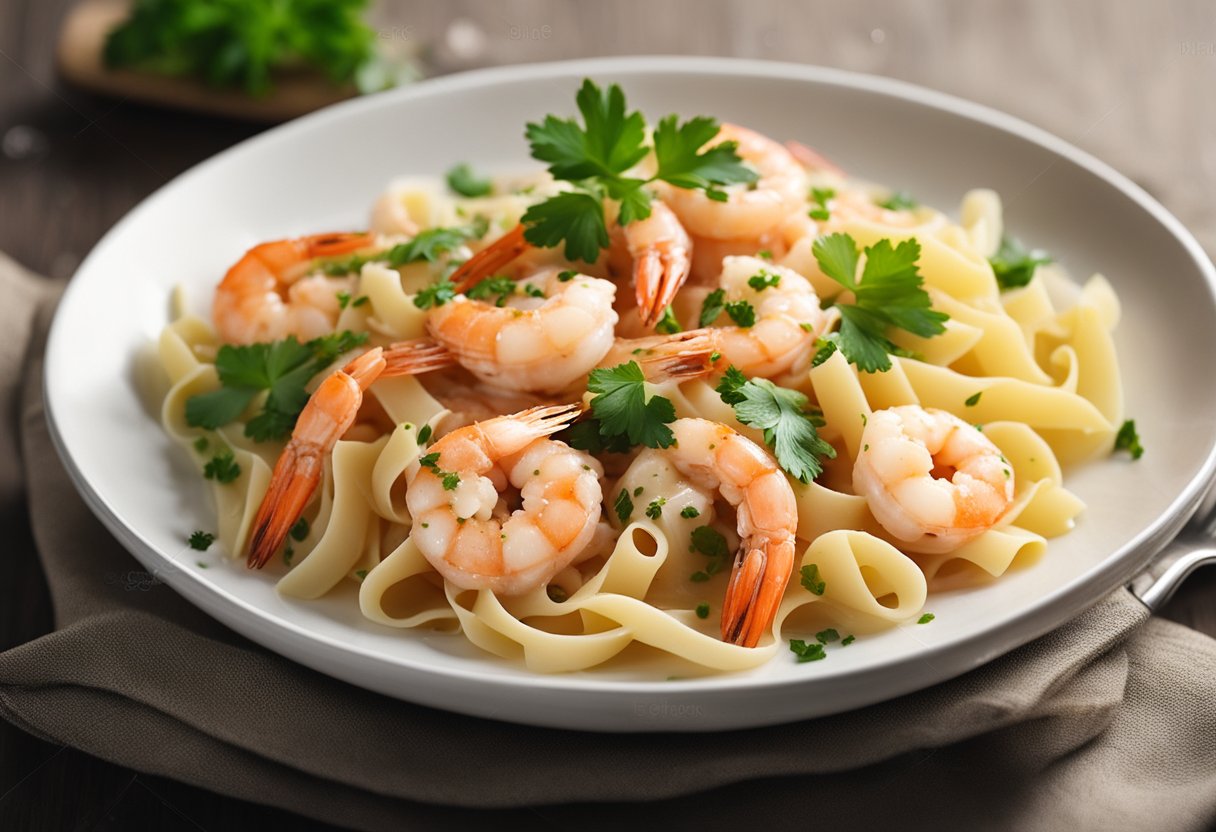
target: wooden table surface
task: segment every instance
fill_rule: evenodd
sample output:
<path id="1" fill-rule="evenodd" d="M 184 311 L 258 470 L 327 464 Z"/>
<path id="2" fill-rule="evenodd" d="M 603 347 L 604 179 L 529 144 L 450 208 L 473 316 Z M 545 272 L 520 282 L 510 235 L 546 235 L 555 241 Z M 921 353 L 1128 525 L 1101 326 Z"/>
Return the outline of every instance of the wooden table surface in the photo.
<path id="1" fill-rule="evenodd" d="M 1158 3 L 1043 0 L 1002 5 L 943 0 L 913 4 L 698 0 L 627 0 L 613 3 L 564 0 L 457 0 L 384 3 L 373 12 L 382 37 L 422 50 L 428 75 L 478 66 L 618 54 L 732 55 L 827 65 L 901 78 L 1000 108 L 1038 124 L 1098 156 L 1134 178 L 1183 220 L 1211 252 L 1216 250 L 1216 106 L 1216 9 L 1209 0 Z M 52 51 L 68 1 L 62 0 L 0 0 L 0 250 L 49 277 L 68 277 L 97 240 L 134 205 L 180 171 L 260 130 L 257 126 L 141 106 L 131 101 L 92 96 L 57 82 Z M 0 722 L 0 829 L 223 829 L 263 824 L 278 828 L 324 829 L 328 826 L 116 766 L 65 747 L 50 746 Z M 33 639 L 52 627 L 48 596 L 22 512 L 0 506 L 5 544 L 0 560 L 0 650 Z M 1196 574 L 1163 614 L 1216 636 L 1216 569 Z"/>

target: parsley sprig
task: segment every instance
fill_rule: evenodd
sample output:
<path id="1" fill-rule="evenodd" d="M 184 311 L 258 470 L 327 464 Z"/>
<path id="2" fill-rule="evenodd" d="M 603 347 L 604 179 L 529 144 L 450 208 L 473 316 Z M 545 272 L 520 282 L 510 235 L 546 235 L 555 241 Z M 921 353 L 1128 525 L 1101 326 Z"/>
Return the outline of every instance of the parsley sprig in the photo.
<path id="1" fill-rule="evenodd" d="M 725 141 L 701 151 L 720 131 L 717 120 L 698 116 L 681 124 L 673 114 L 660 120 L 652 139 L 657 168 L 653 176 L 645 179 L 625 175 L 652 150 L 646 141 L 646 120 L 639 111 L 628 112 L 623 90 L 615 83 L 604 90 L 587 78 L 575 97 L 583 124 L 549 114 L 541 123 L 527 123 L 526 134 L 534 158 L 547 163 L 554 178 L 572 183 L 572 188 L 529 208 L 523 217 L 526 241 L 541 247 L 555 247 L 564 242 L 566 259 L 594 262 L 609 240 L 603 202 L 605 196 L 619 202 L 618 222 L 622 225 L 649 217 L 652 196 L 646 185 L 661 180 L 679 188 L 702 190 L 712 199 L 726 200 L 725 185 L 755 182 L 759 176 L 737 156 L 737 142 Z"/>
<path id="2" fill-rule="evenodd" d="M 848 360 L 865 372 L 885 372 L 891 368 L 889 354 L 904 354 L 902 350 L 887 338 L 888 327 L 896 327 L 922 337 L 929 337 L 942 333 L 948 316 L 931 308 L 931 301 L 916 266 L 921 247 L 914 238 L 903 241 L 894 247 L 887 238 L 865 248 L 866 261 L 860 281 L 855 277 L 860 256 L 855 242 L 849 234 L 836 233 L 821 237 L 814 242 L 812 250 L 823 273 L 855 294 L 855 304 L 836 304 L 842 315 L 841 329 L 825 339 L 840 349 Z"/>
<path id="3" fill-rule="evenodd" d="M 733 365 L 727 369 L 716 389 L 723 402 L 732 405 L 736 418 L 742 423 L 762 430 L 766 444 L 772 449 L 781 468 L 803 483 L 809 482 L 823 472 L 822 457 L 833 458 L 836 454 L 834 447 L 817 435 L 817 426 L 822 424 L 817 414 L 806 410 L 807 396 L 797 391 L 780 387 L 763 378 L 749 379 Z"/>
<path id="4" fill-rule="evenodd" d="M 676 417 L 674 406 L 669 399 L 656 395 L 647 396 L 644 373 L 636 362 L 630 361 L 612 368 L 599 368 L 590 372 L 587 390 L 596 395 L 591 400 L 591 410 L 601 438 L 611 447 L 616 437 L 624 437 L 630 445 L 643 445 L 653 448 L 668 448 L 674 441 L 674 435 L 668 426 Z"/>
<path id="5" fill-rule="evenodd" d="M 215 429 L 238 419 L 260 391 L 268 391 L 264 406 L 245 426 L 245 435 L 257 442 L 286 438 L 294 427 L 296 420 L 309 398 L 306 386 L 312 378 L 331 364 L 342 354 L 364 343 L 369 335 L 344 331 L 302 343 L 292 336 L 280 341 L 237 346 L 225 345 L 218 350 L 215 365 L 222 386 L 217 390 L 193 396 L 186 402 L 186 422 L 193 427 Z"/>

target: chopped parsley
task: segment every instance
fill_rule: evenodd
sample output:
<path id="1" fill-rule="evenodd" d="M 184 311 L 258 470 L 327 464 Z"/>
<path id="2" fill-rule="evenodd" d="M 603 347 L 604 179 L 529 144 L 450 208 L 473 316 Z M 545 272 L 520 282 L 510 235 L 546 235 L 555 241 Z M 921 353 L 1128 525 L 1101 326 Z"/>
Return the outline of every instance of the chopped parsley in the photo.
<path id="1" fill-rule="evenodd" d="M 429 468 L 436 477 L 440 478 L 443 489 L 449 491 L 453 491 L 460 485 L 460 477 L 458 473 L 454 472 L 445 471 L 439 467 L 438 462 L 440 456 L 440 452 L 432 452 L 419 458 L 419 463 L 421 467 Z"/>
<path id="2" fill-rule="evenodd" d="M 681 332 L 682 328 L 678 320 L 675 315 L 673 307 L 669 304 L 665 309 L 662 316 L 655 326 L 655 331 L 660 334 L 675 334 Z"/>
<path id="3" fill-rule="evenodd" d="M 851 634 L 846 636 L 842 639 L 840 643 L 842 647 L 847 646 L 851 644 L 856 640 L 854 635 Z"/>
<path id="4" fill-rule="evenodd" d="M 420 426 L 417 432 L 417 442 L 419 445 L 423 445 L 428 442 L 432 435 L 432 427 L 428 424 Z"/>
<path id="5" fill-rule="evenodd" d="M 686 505 L 680 512 L 680 517 L 687 519 L 694 519 L 700 516 L 700 512 L 696 507 L 691 505 Z"/>
<path id="6" fill-rule="evenodd" d="M 972 407 L 978 404 L 980 401 L 983 391 L 979 391 L 969 397 L 964 402 L 965 407 Z"/>
<path id="7" fill-rule="evenodd" d="M 455 193 L 465 197 L 476 198 L 490 195 L 492 191 L 492 183 L 489 178 L 478 177 L 467 163 L 461 163 L 448 170 L 445 177 L 449 189 Z"/>
<path id="8" fill-rule="evenodd" d="M 652 196 L 646 186 L 657 179 L 681 188 L 703 190 L 711 199 L 726 200 L 720 186 L 757 181 L 759 175 L 741 162 L 735 142 L 722 142 L 697 152 L 718 135 L 719 125 L 713 118 L 697 117 L 680 124 L 675 115 L 661 119 L 652 137 L 656 171 L 648 180 L 624 175 L 649 153 L 646 118 L 638 111 L 628 112 L 623 91 L 615 83 L 604 90 L 587 78 L 575 97 L 584 124 L 549 114 L 541 123 L 527 123 L 526 134 L 534 158 L 547 163 L 553 178 L 573 183 L 576 190 L 565 191 L 529 208 L 523 217 L 526 241 L 541 247 L 555 247 L 564 242 L 564 257 L 594 263 L 609 241 L 603 204 L 605 196 L 620 203 L 618 222 L 622 225 L 649 217 Z"/>
<path id="9" fill-rule="evenodd" d="M 195 530 L 190 536 L 188 540 L 189 545 L 192 549 L 200 551 L 205 551 L 212 545 L 217 535 L 199 530 Z"/>
<path id="10" fill-rule="evenodd" d="M 695 609 L 695 613 L 699 619 L 707 619 L 710 612 L 710 605 L 706 602 L 700 602 Z"/>
<path id="11" fill-rule="evenodd" d="M 236 480 L 241 472 L 241 468 L 235 461 L 234 453 L 230 450 L 225 450 L 214 455 L 204 466 L 204 477 L 209 480 L 214 480 L 222 484 L 228 484 Z"/>
<path id="12" fill-rule="evenodd" d="M 755 310 L 751 303 L 744 299 L 725 303 L 725 310 L 727 314 L 736 325 L 743 328 L 749 328 L 755 324 L 756 317 Z"/>
<path id="13" fill-rule="evenodd" d="M 489 301 L 493 296 L 498 296 L 493 305 L 499 307 L 504 306 L 508 297 L 516 292 L 518 285 L 513 279 L 507 276 L 498 276 L 481 280 L 467 291 L 466 296 L 473 300 Z"/>
<path id="14" fill-rule="evenodd" d="M 907 191 L 899 190 L 890 195 L 887 199 L 875 203 L 883 209 L 891 211 L 909 211 L 918 207 L 919 203 Z"/>
<path id="15" fill-rule="evenodd" d="M 309 397 L 306 386 L 311 379 L 344 353 L 365 343 L 368 334 L 344 331 L 302 343 L 293 336 L 281 341 L 243 345 L 222 345 L 217 352 L 215 365 L 221 385 L 221 389 L 193 396 L 186 403 L 186 421 L 189 426 L 215 429 L 238 419 L 261 390 L 269 391 L 262 410 L 246 424 L 244 434 L 258 442 L 288 437 Z"/>
<path id="16" fill-rule="evenodd" d="M 455 285 L 445 278 L 423 289 L 414 296 L 413 303 L 418 309 L 428 309 L 442 306 L 457 295 Z"/>
<path id="17" fill-rule="evenodd" d="M 340 291 L 336 293 L 336 295 L 339 305 L 339 309 L 345 310 L 352 300 L 352 295 L 348 292 Z"/>
<path id="18" fill-rule="evenodd" d="M 674 406 L 670 400 L 661 396 L 646 397 L 644 372 L 636 362 L 630 361 L 612 368 L 598 368 L 590 372 L 587 390 L 596 395 L 591 400 L 591 410 L 598 423 L 599 438 L 610 440 L 616 437 L 626 437 L 629 445 L 643 445 L 653 448 L 668 448 L 674 441 L 674 435 L 667 424 L 676 419 Z"/>
<path id="19" fill-rule="evenodd" d="M 925 612 L 916 622 L 921 625 L 930 623 L 935 619 L 935 615 L 929 612 Z"/>
<path id="20" fill-rule="evenodd" d="M 812 188 L 810 192 L 810 200 L 816 206 L 808 212 L 809 218 L 822 222 L 830 219 L 830 213 L 826 203 L 837 195 L 833 188 Z"/>
<path id="21" fill-rule="evenodd" d="M 762 269 L 760 272 L 748 278 L 747 284 L 750 288 L 759 293 L 770 287 L 776 287 L 780 284 L 781 276 L 778 274 L 774 274 Z"/>
<path id="22" fill-rule="evenodd" d="M 355 570 L 354 574 L 358 577 L 360 581 L 364 580 L 369 572 L 364 569 L 358 569 L 360 570 Z"/>
<path id="23" fill-rule="evenodd" d="M 1125 450 L 1129 452 L 1133 460 L 1138 460 L 1143 455 L 1144 451 L 1137 433 L 1134 420 L 1125 420 L 1116 435 L 1114 446 L 1115 451 Z"/>
<path id="24" fill-rule="evenodd" d="M 1052 257 L 1041 249 L 1026 249 L 1018 239 L 1004 234 L 997 252 L 989 261 L 1001 291 L 1027 286 L 1033 278 L 1038 267 L 1053 262 Z"/>
<path id="25" fill-rule="evenodd" d="M 817 564 L 810 564 L 802 567 L 800 571 L 800 579 L 801 585 L 814 595 L 822 596 L 826 589 L 826 582 L 821 579 Z"/>
<path id="26" fill-rule="evenodd" d="M 571 270 L 564 270 L 559 273 L 557 277 L 558 281 L 563 283 L 568 282 L 578 275 L 578 272 Z"/>
<path id="27" fill-rule="evenodd" d="M 392 267 L 399 267 L 411 263 L 424 261 L 435 264 L 443 255 L 447 254 L 471 240 L 483 237 L 488 230 L 488 222 L 485 217 L 478 215 L 468 226 L 448 227 L 439 227 L 422 231 L 411 240 L 394 246 L 383 257 Z"/>
<path id="28" fill-rule="evenodd" d="M 708 294 L 703 302 L 699 318 L 699 326 L 704 327 L 711 326 L 723 312 L 726 306 L 724 289 L 716 289 Z"/>
<path id="29" fill-rule="evenodd" d="M 307 519 L 301 517 L 291 528 L 289 533 L 292 538 L 297 541 L 302 541 L 308 536 L 310 529 Z"/>
<path id="30" fill-rule="evenodd" d="M 823 273 L 855 294 L 855 304 L 835 304 L 842 314 L 841 329 L 825 340 L 833 340 L 849 361 L 865 372 L 886 371 L 891 367 L 889 353 L 903 354 L 901 350 L 885 336 L 888 327 L 896 327 L 926 338 L 942 333 L 948 316 L 931 308 L 931 301 L 916 266 L 921 247 L 913 237 L 893 247 L 887 238 L 865 248 L 866 260 L 861 280 L 855 278 L 859 257 L 856 243 L 849 234 L 837 233 L 820 237 L 811 247 Z"/>
<path id="31" fill-rule="evenodd" d="M 838 631 L 833 628 L 828 628 L 815 634 L 815 637 L 818 642 L 822 644 L 838 641 L 840 638 Z"/>
<path id="32" fill-rule="evenodd" d="M 622 489 L 614 502 L 614 509 L 619 520 L 623 524 L 629 520 L 634 510 L 634 506 L 627 489 Z"/>
<path id="33" fill-rule="evenodd" d="M 193 441 L 193 448 L 200 454 L 205 452 L 209 446 L 209 441 L 206 437 L 200 436 Z"/>
<path id="34" fill-rule="evenodd" d="M 823 645 L 817 642 L 809 642 L 799 639 L 791 639 L 789 643 L 789 648 L 797 657 L 797 663 L 816 661 L 826 658 L 826 652 Z"/>
<path id="35" fill-rule="evenodd" d="M 780 387 L 763 378 L 749 379 L 733 366 L 727 369 L 716 389 L 723 402 L 732 406 L 736 417 L 741 423 L 762 430 L 765 442 L 772 449 L 781 468 L 800 482 L 808 483 L 823 471 L 821 457 L 834 458 L 836 453 L 831 444 L 820 438 L 816 430 L 818 415 L 806 409 L 807 397 L 798 391 Z"/>
<path id="36" fill-rule="evenodd" d="M 666 503 L 665 497 L 658 497 L 649 504 L 645 511 L 646 516 L 653 520 L 659 519 L 662 513 L 662 508 Z"/>
<path id="37" fill-rule="evenodd" d="M 695 528 L 691 534 L 690 543 L 692 550 L 705 555 L 708 559 L 705 569 L 694 573 L 690 578 L 695 582 L 707 581 L 712 576 L 724 570 L 730 558 L 730 552 L 725 539 L 721 533 L 709 526 L 705 525 Z"/>

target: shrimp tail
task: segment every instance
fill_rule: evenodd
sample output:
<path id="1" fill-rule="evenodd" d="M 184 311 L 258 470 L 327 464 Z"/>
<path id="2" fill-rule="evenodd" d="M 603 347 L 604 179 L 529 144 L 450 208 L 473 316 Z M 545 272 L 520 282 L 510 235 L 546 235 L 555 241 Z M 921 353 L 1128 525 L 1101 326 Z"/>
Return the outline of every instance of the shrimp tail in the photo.
<path id="1" fill-rule="evenodd" d="M 637 304 L 642 322 L 646 327 L 653 327 L 662 316 L 686 280 L 691 270 L 691 254 L 687 245 L 672 241 L 664 241 L 641 252 L 635 260 L 633 269 Z"/>
<path id="2" fill-rule="evenodd" d="M 248 568 L 261 569 L 282 545 L 320 482 L 322 465 L 319 455 L 306 449 L 302 452 L 290 442 L 276 463 L 268 489 L 253 523 L 247 563 Z"/>
<path id="3" fill-rule="evenodd" d="M 532 246 L 524 237 L 525 228 L 521 223 L 465 262 L 450 277 L 457 293 L 465 293 L 481 280 L 489 277 L 531 248 Z"/>
<path id="4" fill-rule="evenodd" d="M 569 425 L 583 410 L 581 404 L 568 404 L 564 405 L 538 406 L 519 412 L 510 418 L 528 426 L 530 432 L 537 437 L 547 436 L 560 431 Z"/>
<path id="5" fill-rule="evenodd" d="M 714 341 L 710 329 L 700 329 L 679 333 L 669 337 L 660 343 L 642 351 L 637 360 L 642 369 L 647 381 L 657 384 L 669 381 L 681 382 L 706 376 L 713 372 L 715 359 Z M 654 339 L 646 338 L 637 341 L 651 343 Z"/>
<path id="6" fill-rule="evenodd" d="M 428 338 L 421 338 L 407 341 L 397 342 L 386 348 L 383 354 L 386 365 L 380 377 L 393 377 L 424 374 L 453 366 L 456 362 L 455 356 L 445 347 Z"/>
<path id="7" fill-rule="evenodd" d="M 722 616 L 722 637 L 724 641 L 747 647 L 755 647 L 763 635 L 771 627 L 792 572 L 794 557 L 794 543 L 790 540 L 769 542 L 761 548 L 744 545 L 735 560 L 723 605 Z"/>

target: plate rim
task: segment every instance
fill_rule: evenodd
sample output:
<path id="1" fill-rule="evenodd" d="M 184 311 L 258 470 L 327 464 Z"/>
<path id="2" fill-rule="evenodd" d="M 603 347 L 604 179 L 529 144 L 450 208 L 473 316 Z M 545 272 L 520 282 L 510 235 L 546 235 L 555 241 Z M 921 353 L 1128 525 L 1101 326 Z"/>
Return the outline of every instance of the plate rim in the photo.
<path id="1" fill-rule="evenodd" d="M 1037 126 L 989 106 L 904 81 L 837 68 L 744 58 L 644 55 L 523 64 L 474 70 L 423 81 L 408 87 L 335 104 L 252 136 L 186 169 L 143 199 L 103 235 L 74 273 L 83 275 L 125 229 L 156 209 L 167 192 L 225 162 L 229 156 L 368 110 L 495 84 L 616 73 L 753 77 L 831 85 L 887 96 L 984 124 L 1033 144 L 1080 167 L 1116 189 L 1154 219 L 1182 247 L 1204 278 L 1210 298 L 1216 304 L 1216 269 L 1196 239 L 1177 218 L 1138 185 L 1106 163 Z M 171 567 L 156 573 L 173 589 L 214 617 L 222 617 L 195 598 L 201 592 L 226 609 L 221 622 L 280 654 L 247 627 L 232 624 L 234 615 L 252 616 L 256 624 L 273 627 L 307 643 L 376 664 L 463 683 L 516 690 L 543 688 L 553 693 L 648 694 L 660 689 L 665 694 L 724 694 L 815 685 L 826 677 L 757 679 L 737 673 L 674 681 L 597 679 L 566 674 L 493 675 L 471 668 L 438 667 L 423 661 L 379 653 L 318 633 L 230 594 L 158 551 L 106 501 L 77 467 L 57 422 L 53 373 L 65 343 L 65 321 L 80 290 L 74 274 L 57 308 L 48 336 L 42 379 L 47 423 L 52 441 L 78 492 L 107 529 L 146 567 Z M 917 663 L 933 671 L 907 674 L 898 684 L 891 678 L 878 695 L 849 703 L 849 709 L 899 696 L 958 676 L 1028 642 L 1066 622 L 1127 581 L 1167 543 L 1196 508 L 1216 473 L 1216 447 L 1214 443 L 1196 474 L 1162 512 L 1137 535 L 1109 553 L 1096 568 L 1060 586 L 1004 623 L 981 629 L 948 644 L 931 646 L 912 655 L 891 655 L 857 670 L 832 675 L 835 681 L 861 682 L 871 675 L 890 676 Z M 331 676 L 325 668 L 293 658 Z"/>

